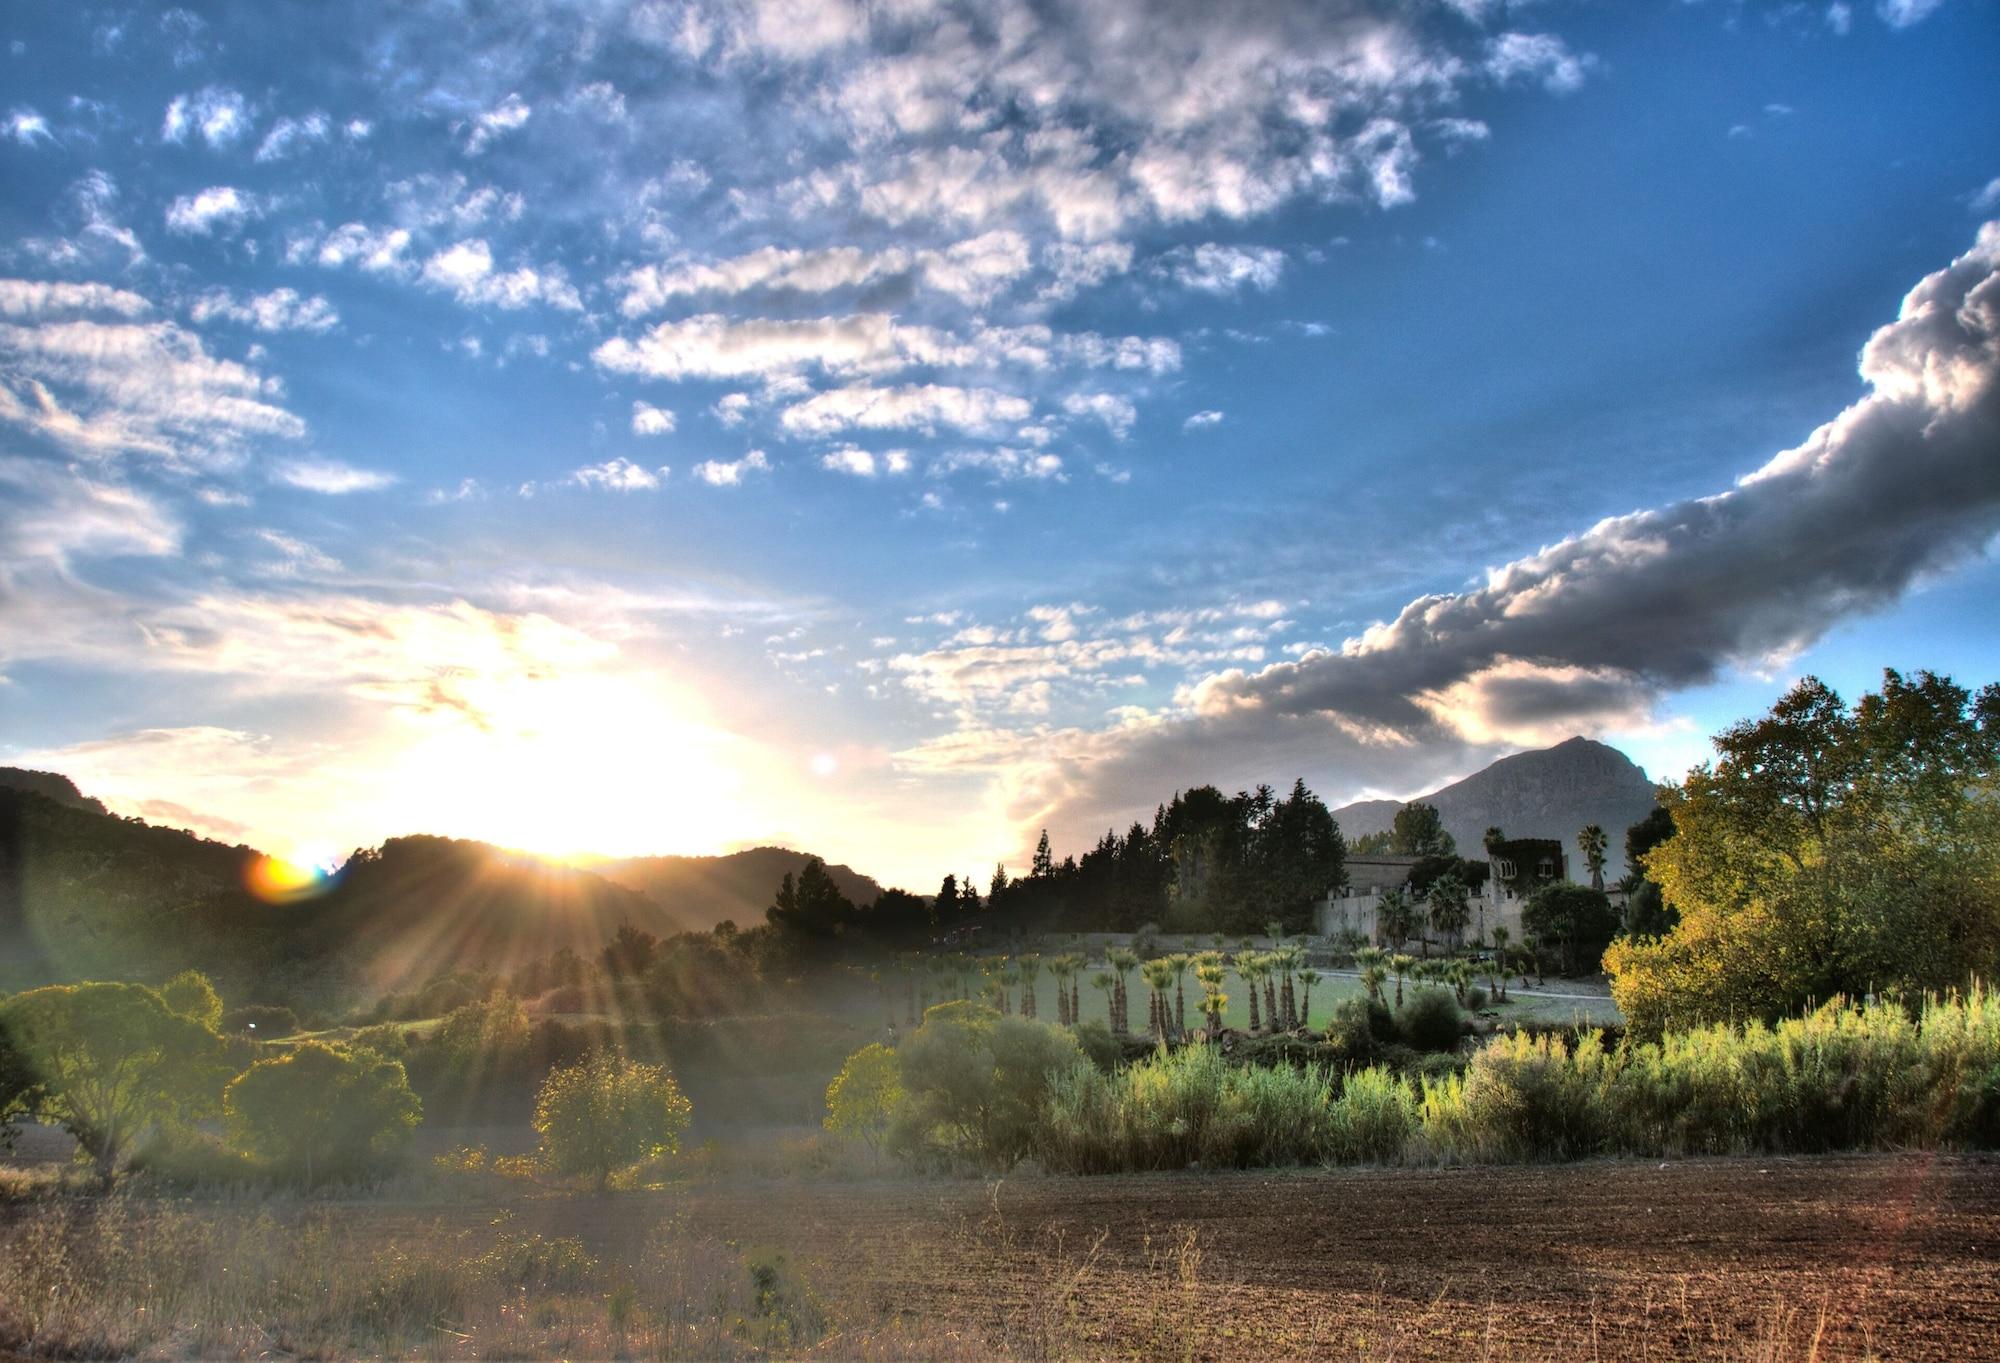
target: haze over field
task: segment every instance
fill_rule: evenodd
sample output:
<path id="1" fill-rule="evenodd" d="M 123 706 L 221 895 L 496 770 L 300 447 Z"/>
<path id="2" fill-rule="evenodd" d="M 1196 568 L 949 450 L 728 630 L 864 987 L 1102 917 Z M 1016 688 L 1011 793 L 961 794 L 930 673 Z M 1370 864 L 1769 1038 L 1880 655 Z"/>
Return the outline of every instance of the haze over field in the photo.
<path id="1" fill-rule="evenodd" d="M 1891 665 L 2000 676 L 1991 602 L 2000 590 L 2000 139 L 1991 88 L 2000 42 L 1991 3 L 1542 5 L 850 4 L 845 0 L 535 1 L 470 23 L 459 5 L 22 6 L 8 18 L 0 209 L 0 763 L 65 773 L 115 810 L 313 859 L 419 830 L 560 854 L 691 854 L 783 843 L 926 889 L 940 871 L 1023 865 L 1039 831 L 1081 848 L 1185 784 L 1308 783 L 1332 804 L 1432 791 L 1510 752 L 1585 733 L 1669 778 L 1706 754 L 1705 736 L 1815 671 L 1852 695 Z"/>

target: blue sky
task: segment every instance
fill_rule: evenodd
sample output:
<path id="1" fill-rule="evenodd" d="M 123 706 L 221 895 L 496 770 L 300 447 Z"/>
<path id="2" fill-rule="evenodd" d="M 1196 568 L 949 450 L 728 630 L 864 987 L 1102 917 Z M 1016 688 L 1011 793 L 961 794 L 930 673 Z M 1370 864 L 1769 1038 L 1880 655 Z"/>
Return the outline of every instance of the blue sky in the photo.
<path id="1" fill-rule="evenodd" d="M 1991 2 L 1302 5 L 545 0 L 513 5 L 14 6 L 0 163 L 0 759 L 65 771 L 124 810 L 313 857 L 424 828 L 556 852 L 697 851 L 784 840 L 913 884 L 1022 856 L 1042 826 L 1073 848 L 1188 784 L 1308 781 L 1330 800 L 1418 793 L 1509 751 L 1589 732 L 1670 777 L 1706 753 L 1705 736 L 1812 670 L 1854 693 L 1892 666 L 1995 679 L 2000 371 L 2000 25 Z"/>

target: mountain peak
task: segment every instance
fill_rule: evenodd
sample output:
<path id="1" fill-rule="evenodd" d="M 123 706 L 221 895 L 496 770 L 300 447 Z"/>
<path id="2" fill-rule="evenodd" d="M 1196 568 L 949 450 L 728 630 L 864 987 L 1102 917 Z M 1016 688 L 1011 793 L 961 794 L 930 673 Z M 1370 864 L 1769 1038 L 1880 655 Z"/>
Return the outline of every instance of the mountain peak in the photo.
<path id="1" fill-rule="evenodd" d="M 1476 855 L 1486 828 L 1498 826 L 1510 837 L 1551 837 L 1570 847 L 1583 826 L 1597 823 L 1607 834 L 1607 875 L 1614 878 L 1623 873 L 1623 832 L 1657 805 L 1657 792 L 1644 771 L 1616 747 L 1579 735 L 1546 748 L 1510 754 L 1467 778 L 1415 799 L 1435 806 L 1462 853 Z M 1387 829 L 1403 802 L 1373 800 L 1354 803 L 1335 811 L 1344 833 L 1351 838 Z"/>

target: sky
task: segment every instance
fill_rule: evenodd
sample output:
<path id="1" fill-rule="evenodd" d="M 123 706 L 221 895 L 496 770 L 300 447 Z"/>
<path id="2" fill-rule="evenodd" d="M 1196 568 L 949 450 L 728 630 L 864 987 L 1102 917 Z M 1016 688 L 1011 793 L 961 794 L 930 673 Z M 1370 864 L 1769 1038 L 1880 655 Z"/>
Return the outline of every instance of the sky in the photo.
<path id="1" fill-rule="evenodd" d="M 912 886 L 1025 859 L 1040 829 L 1077 851 L 1187 786 L 1306 782 L 1329 801 L 1421 794 L 1509 752 L 1587 733 L 1671 780 L 1807 672 L 1855 696 L 1890 667 L 2000 680 L 2000 100 L 2000 7 L 1988 0 L 1812 4 L 991 0 L 552 0 L 323 4 L 264 0 L 192 6 L 11 5 L 0 33 L 0 762 L 64 772 L 120 811 L 311 860 L 423 830 L 568 856 L 795 845 Z"/>

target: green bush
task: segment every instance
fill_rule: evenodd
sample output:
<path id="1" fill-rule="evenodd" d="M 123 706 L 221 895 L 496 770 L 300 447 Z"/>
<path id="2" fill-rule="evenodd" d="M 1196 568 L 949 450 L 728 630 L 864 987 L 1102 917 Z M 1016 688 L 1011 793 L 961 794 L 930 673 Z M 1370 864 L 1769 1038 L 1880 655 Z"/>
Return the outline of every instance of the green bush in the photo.
<path id="1" fill-rule="evenodd" d="M 352 1050 L 308 1040 L 286 1054 L 257 1062 L 226 1087 L 223 1108 L 233 1137 L 242 1148 L 280 1170 L 301 1176 L 308 1184 L 329 1176 L 365 1176 L 381 1173 L 402 1154 L 421 1116 L 421 1104 L 409 1088 L 403 1066 L 370 1050 Z"/>
<path id="2" fill-rule="evenodd" d="M 1419 1122 L 1419 1103 L 1412 1085 L 1382 1068 L 1368 1068 L 1349 1075 L 1332 1110 L 1331 1158 L 1338 1163 L 1395 1163 L 1402 1159 Z"/>
<path id="3" fill-rule="evenodd" d="M 1364 1065 L 1375 1059 L 1382 1044 L 1397 1038 L 1394 1022 L 1386 1007 L 1363 995 L 1341 1000 L 1332 1010 L 1325 1032 L 1327 1043 L 1339 1053 L 1346 1065 L 1353 1067 Z"/>
<path id="4" fill-rule="evenodd" d="M 1084 1059 L 1076 1040 L 1057 1026 L 1019 1017 L 1004 1017 L 985 1005 L 962 1001 L 931 1007 L 922 1025 L 900 1044 L 898 1058 L 904 1092 L 888 1130 L 888 1147 L 901 1158 L 921 1166 L 977 1165 L 1005 1170 L 1030 1152 L 1055 1078 Z"/>
<path id="5" fill-rule="evenodd" d="M 665 1067 L 641 1064 L 602 1050 L 573 1066 L 553 1069 L 543 1083 L 536 1104 L 534 1127 L 540 1137 L 540 1156 L 545 1166 L 561 1174 L 591 1176 L 601 1188 L 613 1173 L 643 1161 L 676 1151 L 691 1119 L 691 1106 Z"/>
<path id="6" fill-rule="evenodd" d="M 902 1098 L 900 1070 L 895 1051 L 873 1042 L 850 1056 L 826 1091 L 827 1114 L 823 1123 L 827 1130 L 843 1136 L 861 1138 L 871 1151 L 875 1150 Z"/>
<path id="7" fill-rule="evenodd" d="M 1090 1062 L 1107 1075 L 1116 1070 L 1123 1061 L 1125 1050 L 1104 1021 L 1094 1019 L 1074 1025 L 1069 1031 Z"/>
<path id="8" fill-rule="evenodd" d="M 1407 1044 L 1420 1051 L 1434 1052 L 1454 1050 L 1462 1037 L 1464 1019 L 1453 995 L 1442 988 L 1424 988 L 1413 991 L 1396 1015 L 1397 1031 Z"/>

